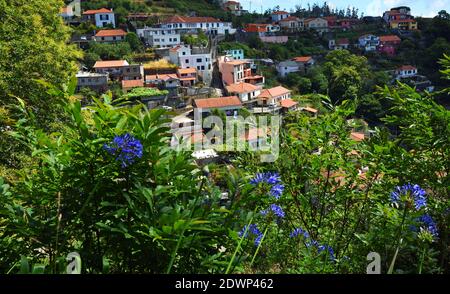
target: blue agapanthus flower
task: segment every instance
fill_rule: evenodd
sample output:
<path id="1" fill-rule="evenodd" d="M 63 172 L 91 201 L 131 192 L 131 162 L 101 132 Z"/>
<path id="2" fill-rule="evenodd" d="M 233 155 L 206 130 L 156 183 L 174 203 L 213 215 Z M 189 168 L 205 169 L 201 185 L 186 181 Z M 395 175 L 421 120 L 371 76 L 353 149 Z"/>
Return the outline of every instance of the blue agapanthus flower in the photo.
<path id="1" fill-rule="evenodd" d="M 271 204 L 269 208 L 261 211 L 260 212 L 261 215 L 266 216 L 271 212 L 279 218 L 284 218 L 285 216 L 285 214 L 282 208 L 279 206 L 275 204 Z"/>
<path id="2" fill-rule="evenodd" d="M 270 192 L 270 196 L 271 195 L 277 199 L 279 199 L 281 197 L 284 190 L 284 185 L 280 184 L 276 184 L 271 188 Z"/>
<path id="3" fill-rule="evenodd" d="M 141 158 L 143 155 L 143 146 L 139 140 L 135 138 L 128 133 L 120 136 L 115 136 L 113 140 L 110 144 L 105 144 L 103 147 L 107 152 L 115 157 L 116 161 L 120 162 L 123 168 L 124 168 L 134 163 L 137 158 Z"/>
<path id="4" fill-rule="evenodd" d="M 306 239 L 308 239 L 310 237 L 309 233 L 301 228 L 296 228 L 290 233 L 289 237 L 291 238 L 295 238 L 299 236 L 301 236 Z"/>
<path id="5" fill-rule="evenodd" d="M 433 237 L 437 238 L 438 236 L 438 231 L 437 226 L 433 219 L 430 215 L 426 214 L 425 214 L 418 218 L 419 223 L 421 224 L 421 228 L 429 232 Z"/>
<path id="6" fill-rule="evenodd" d="M 334 260 L 335 258 L 335 256 L 334 251 L 332 247 L 328 245 L 320 245 L 316 248 L 318 248 L 318 252 L 319 254 L 324 251 L 327 251 L 329 255 L 331 260 Z"/>
<path id="7" fill-rule="evenodd" d="M 427 204 L 425 194 L 427 193 L 418 185 L 406 184 L 402 186 L 397 186 L 391 194 L 391 202 L 397 206 L 400 206 L 403 197 L 410 197 L 409 200 L 413 202 L 415 210 L 419 210 L 422 208 L 426 207 Z"/>
<path id="8" fill-rule="evenodd" d="M 246 224 L 240 232 L 239 231 L 239 235 L 240 237 L 244 236 L 244 238 L 247 238 L 249 236 L 249 232 L 250 233 L 255 236 L 254 244 L 257 246 L 260 244 L 263 234 L 262 233 L 259 229 L 256 224 L 250 224 L 252 225 L 248 226 L 248 229 L 246 233 L 245 232 L 247 228 L 247 226 Z M 244 234 L 244 232 L 245 233 L 245 237 Z"/>
<path id="9" fill-rule="evenodd" d="M 280 176 L 278 173 L 274 172 L 268 172 L 266 173 L 257 173 L 253 179 L 249 182 L 253 185 L 257 185 L 261 183 L 266 183 L 270 185 L 274 185 L 280 183 L 281 181 Z"/>

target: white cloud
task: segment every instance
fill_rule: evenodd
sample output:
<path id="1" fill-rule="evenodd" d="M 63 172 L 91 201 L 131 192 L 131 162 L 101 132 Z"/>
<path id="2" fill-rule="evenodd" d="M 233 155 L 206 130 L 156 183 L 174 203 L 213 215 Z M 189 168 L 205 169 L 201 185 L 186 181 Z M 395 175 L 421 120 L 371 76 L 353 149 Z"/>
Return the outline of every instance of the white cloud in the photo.
<path id="1" fill-rule="evenodd" d="M 377 16 L 382 15 L 383 12 L 381 0 L 372 0 L 366 8 L 365 15 L 368 16 Z"/>

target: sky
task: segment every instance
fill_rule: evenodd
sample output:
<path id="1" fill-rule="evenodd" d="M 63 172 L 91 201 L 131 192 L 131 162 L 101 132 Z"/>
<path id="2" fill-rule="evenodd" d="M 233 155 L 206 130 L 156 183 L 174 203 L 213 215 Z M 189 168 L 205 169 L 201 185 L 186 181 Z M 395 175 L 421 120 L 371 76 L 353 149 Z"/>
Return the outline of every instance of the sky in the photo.
<path id="1" fill-rule="evenodd" d="M 348 7 L 354 7 L 359 9 L 359 15 L 362 11 L 367 16 L 381 16 L 383 12 L 397 6 L 409 6 L 411 9 L 411 14 L 415 16 L 430 17 L 434 17 L 441 10 L 446 10 L 450 13 L 450 0 L 330 0 L 325 2 L 327 2 L 331 8 L 345 9 Z M 308 3 L 312 4 L 317 3 L 321 6 L 325 0 L 239 0 L 244 9 L 250 10 L 251 5 L 251 11 L 261 11 L 261 7 L 264 10 L 280 5 L 280 8 L 288 11 L 296 6 L 300 4 L 306 8 Z"/>

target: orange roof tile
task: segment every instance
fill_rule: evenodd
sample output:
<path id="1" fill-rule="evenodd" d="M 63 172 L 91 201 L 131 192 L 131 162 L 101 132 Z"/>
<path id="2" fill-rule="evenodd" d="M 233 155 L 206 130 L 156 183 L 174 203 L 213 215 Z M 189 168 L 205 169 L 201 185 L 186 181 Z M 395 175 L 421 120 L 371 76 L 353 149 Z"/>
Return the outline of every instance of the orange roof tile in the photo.
<path id="1" fill-rule="evenodd" d="M 230 93 L 239 93 L 239 94 L 252 92 L 260 89 L 260 87 L 247 83 L 234 83 L 236 84 L 232 84 L 226 87 L 227 92 Z"/>
<path id="2" fill-rule="evenodd" d="M 94 66 L 94 68 L 105 68 L 116 67 L 120 67 L 129 65 L 127 61 L 125 60 L 112 60 L 108 61 L 97 61 Z"/>
<path id="3" fill-rule="evenodd" d="M 146 75 L 145 78 L 147 80 L 159 80 L 166 81 L 170 79 L 178 79 L 178 76 L 175 74 L 159 74 L 155 75 Z"/>
<path id="4" fill-rule="evenodd" d="M 290 93 L 291 91 L 281 86 L 279 86 L 272 88 L 263 90 L 261 94 L 257 97 L 259 98 L 268 99 L 268 98 L 272 98 L 284 95 Z"/>
<path id="5" fill-rule="evenodd" d="M 102 9 L 94 10 L 88 10 L 84 12 L 83 11 L 83 15 L 89 15 L 101 13 L 112 13 L 112 10 L 111 10 L 104 8 L 100 8 Z"/>
<path id="6" fill-rule="evenodd" d="M 197 73 L 196 69 L 194 68 L 181 68 L 177 69 L 177 72 L 180 74 L 193 74 Z"/>
<path id="7" fill-rule="evenodd" d="M 170 17 L 162 22 L 164 23 L 214 23 L 221 22 L 221 21 L 215 18 L 211 17 L 194 17 L 180 16 L 177 15 Z"/>
<path id="8" fill-rule="evenodd" d="M 194 99 L 194 104 L 195 104 L 197 108 L 218 108 L 234 106 L 242 106 L 241 102 L 237 96 L 231 96 L 227 97 L 212 98 L 200 99 Z"/>
<path id="9" fill-rule="evenodd" d="M 95 36 L 98 37 L 105 37 L 120 36 L 124 36 L 128 33 L 121 29 L 112 29 L 110 30 L 99 30 L 96 34 Z"/>
<path id="10" fill-rule="evenodd" d="M 354 140 L 355 141 L 359 142 L 364 140 L 365 138 L 365 134 L 363 133 L 353 132 L 350 134 L 350 138 Z"/>
<path id="11" fill-rule="evenodd" d="M 386 36 L 380 36 L 380 38 L 379 36 L 380 42 L 400 42 L 401 40 L 398 36 L 394 35 L 384 35 Z"/>
<path id="12" fill-rule="evenodd" d="M 267 135 L 268 131 L 267 129 L 261 128 L 252 128 L 250 129 L 245 131 L 243 135 L 242 134 L 241 139 L 248 141 L 251 141 L 256 140 L 260 137 L 263 137 Z"/>
<path id="13" fill-rule="evenodd" d="M 404 65 L 396 69 L 399 71 L 404 70 L 417 70 L 417 68 L 413 66 L 409 65 Z"/>
<path id="14" fill-rule="evenodd" d="M 303 110 L 313 113 L 317 113 L 319 111 L 317 109 L 310 107 L 307 107 L 303 108 Z"/>
<path id="15" fill-rule="evenodd" d="M 309 61 L 313 58 L 310 56 L 299 56 L 301 57 L 296 57 L 292 59 L 293 61 L 300 62 L 304 63 Z"/>
<path id="16" fill-rule="evenodd" d="M 293 16 L 290 16 L 286 18 L 279 21 L 282 22 L 295 21 L 299 21 L 301 20 L 297 17 Z"/>
<path id="17" fill-rule="evenodd" d="M 282 99 L 280 103 L 281 107 L 286 108 L 290 108 L 298 104 L 299 103 L 291 99 L 284 99 L 283 101 Z"/>
<path id="18" fill-rule="evenodd" d="M 266 32 L 267 30 L 268 24 L 247 24 L 244 28 L 245 31 L 248 32 Z"/>
<path id="19" fill-rule="evenodd" d="M 122 80 L 122 88 L 128 88 L 143 87 L 144 85 L 144 84 L 143 80 Z"/>
<path id="20" fill-rule="evenodd" d="M 284 11 L 275 11 L 271 13 L 274 15 L 279 15 L 290 14 L 288 12 Z"/>

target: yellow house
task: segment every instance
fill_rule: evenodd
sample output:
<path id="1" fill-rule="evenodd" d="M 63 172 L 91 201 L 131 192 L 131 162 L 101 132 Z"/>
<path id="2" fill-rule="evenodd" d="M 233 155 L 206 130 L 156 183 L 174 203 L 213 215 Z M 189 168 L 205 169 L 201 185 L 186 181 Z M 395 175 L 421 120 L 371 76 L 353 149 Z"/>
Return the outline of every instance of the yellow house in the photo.
<path id="1" fill-rule="evenodd" d="M 417 21 L 413 19 L 400 19 L 398 20 L 391 20 L 389 24 L 391 29 L 408 30 L 418 30 Z"/>

